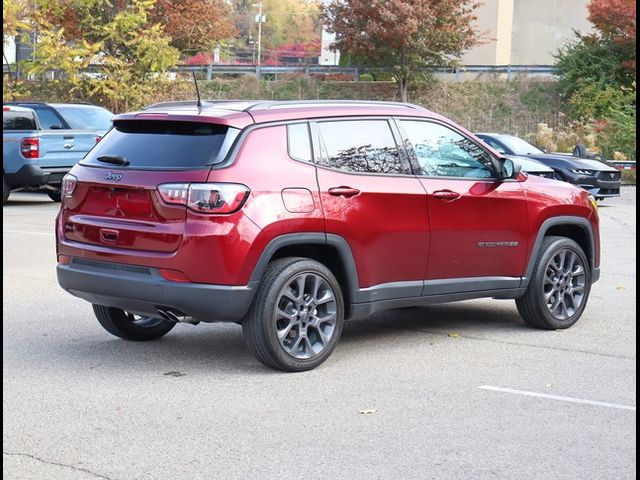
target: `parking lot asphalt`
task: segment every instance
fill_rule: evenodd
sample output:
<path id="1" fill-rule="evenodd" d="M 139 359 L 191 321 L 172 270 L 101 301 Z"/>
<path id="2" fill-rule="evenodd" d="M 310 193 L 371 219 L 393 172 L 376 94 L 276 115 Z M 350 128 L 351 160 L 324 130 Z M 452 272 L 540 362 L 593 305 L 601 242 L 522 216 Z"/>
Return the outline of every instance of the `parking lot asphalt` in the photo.
<path id="1" fill-rule="evenodd" d="M 332 357 L 316 370 L 298 374 L 277 373 L 260 365 L 245 347 L 239 325 L 179 325 L 159 342 L 131 343 L 111 337 L 98 325 L 89 304 L 60 290 L 55 279 L 54 220 L 58 206 L 41 194 L 14 193 L 3 210 L 3 473 L 5 479 L 466 479 L 635 479 L 636 471 L 636 187 L 624 187 L 622 197 L 601 202 L 602 272 L 582 319 L 568 331 L 540 331 L 529 328 L 520 320 L 513 301 L 481 300 L 392 311 L 346 325 L 342 339 Z"/>

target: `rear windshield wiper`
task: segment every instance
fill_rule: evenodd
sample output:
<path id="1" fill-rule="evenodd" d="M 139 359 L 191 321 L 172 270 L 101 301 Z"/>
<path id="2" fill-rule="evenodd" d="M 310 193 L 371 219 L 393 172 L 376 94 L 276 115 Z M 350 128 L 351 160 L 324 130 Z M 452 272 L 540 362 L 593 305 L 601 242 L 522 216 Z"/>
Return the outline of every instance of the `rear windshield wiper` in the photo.
<path id="1" fill-rule="evenodd" d="M 130 164 L 129 160 L 128 160 L 124 157 L 116 155 L 103 155 L 97 157 L 97 160 L 101 162 L 125 166 Z"/>

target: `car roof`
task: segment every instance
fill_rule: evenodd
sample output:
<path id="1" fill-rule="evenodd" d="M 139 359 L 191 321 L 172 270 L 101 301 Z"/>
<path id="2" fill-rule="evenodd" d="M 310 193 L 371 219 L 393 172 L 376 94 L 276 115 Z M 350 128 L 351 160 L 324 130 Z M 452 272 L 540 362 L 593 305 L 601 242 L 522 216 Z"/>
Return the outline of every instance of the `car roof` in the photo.
<path id="1" fill-rule="evenodd" d="M 27 112 L 36 113 L 31 108 L 10 104 L 3 104 L 3 111 L 10 111 Z"/>
<path id="2" fill-rule="evenodd" d="M 350 116 L 405 116 L 434 118 L 446 121 L 444 117 L 429 111 L 419 106 L 405 103 L 341 100 L 297 101 L 235 100 L 203 100 L 200 107 L 193 101 L 164 102 L 153 104 L 141 111 L 119 115 L 113 120 L 150 119 L 171 118 L 172 120 L 197 121 L 212 123 L 220 123 L 240 128 L 253 124 L 282 121 L 301 120 L 316 118 L 330 118 Z"/>
<path id="3" fill-rule="evenodd" d="M 53 103 L 34 101 L 13 101 L 11 102 L 5 102 L 4 105 L 14 105 L 18 106 L 25 105 L 33 105 L 31 106 L 41 105 L 55 107 L 55 108 L 60 107 L 70 106 L 82 108 L 105 108 L 98 105 L 87 103 Z"/>
<path id="4" fill-rule="evenodd" d="M 488 133 L 483 132 L 479 132 L 474 134 L 477 136 L 486 136 L 496 138 L 502 138 L 507 137 L 520 138 L 513 135 L 508 134 Z"/>

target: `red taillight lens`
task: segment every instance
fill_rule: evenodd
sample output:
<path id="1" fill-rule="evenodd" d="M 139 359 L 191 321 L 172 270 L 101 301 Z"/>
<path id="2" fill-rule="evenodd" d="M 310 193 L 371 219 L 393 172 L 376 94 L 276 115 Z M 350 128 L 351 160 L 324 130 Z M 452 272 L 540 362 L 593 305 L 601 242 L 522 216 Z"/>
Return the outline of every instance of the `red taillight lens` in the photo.
<path id="1" fill-rule="evenodd" d="M 39 158 L 39 139 L 32 137 L 26 137 L 21 139 L 21 153 L 24 158 Z"/>
<path id="2" fill-rule="evenodd" d="M 173 204 L 187 205 L 189 184 L 163 184 L 158 186 L 158 190 L 162 199 L 163 200 L 168 203 Z"/>
<path id="3" fill-rule="evenodd" d="M 63 177 L 61 188 L 61 192 L 63 197 L 70 197 L 72 196 L 77 184 L 77 179 L 73 174 L 68 174 Z"/>
<path id="4" fill-rule="evenodd" d="M 250 192 L 249 188 L 242 184 L 224 183 L 205 183 L 199 184 L 164 184 L 158 186 L 158 190 L 163 200 L 168 203 L 184 205 L 191 210 L 201 213 L 218 214 L 228 214 L 233 213 L 240 209 L 246 200 Z"/>

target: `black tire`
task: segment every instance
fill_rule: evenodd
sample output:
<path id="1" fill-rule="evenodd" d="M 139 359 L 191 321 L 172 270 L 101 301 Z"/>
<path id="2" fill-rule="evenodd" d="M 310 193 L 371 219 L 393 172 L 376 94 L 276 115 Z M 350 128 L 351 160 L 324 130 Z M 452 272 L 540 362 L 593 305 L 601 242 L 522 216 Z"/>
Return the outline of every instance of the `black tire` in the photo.
<path id="1" fill-rule="evenodd" d="M 573 150 L 573 156 L 581 158 L 588 158 L 588 153 L 587 148 L 585 144 L 576 144 Z"/>
<path id="2" fill-rule="evenodd" d="M 6 204 L 10 195 L 11 190 L 5 179 L 4 174 L 3 175 L 3 205 Z"/>
<path id="3" fill-rule="evenodd" d="M 591 277 L 588 260 L 581 247 L 574 241 L 565 237 L 551 236 L 544 239 L 536 260 L 536 265 L 524 296 L 516 300 L 518 311 L 525 322 L 534 327 L 544 329 L 566 329 L 576 323 L 582 314 L 587 304 L 591 286 Z M 561 263 L 558 269 L 558 259 Z"/>
<path id="4" fill-rule="evenodd" d="M 334 349 L 341 335 L 344 321 L 344 307 L 341 287 L 332 272 L 324 265 L 311 259 L 296 257 L 290 257 L 277 260 L 270 263 L 264 275 L 249 313 L 242 325 L 244 337 L 249 348 L 261 363 L 271 368 L 289 372 L 299 372 L 316 368 L 328 358 Z M 321 291 L 323 298 L 317 299 Z"/>
<path id="5" fill-rule="evenodd" d="M 137 341 L 145 341 L 158 339 L 170 331 L 176 324 L 165 319 L 150 317 L 139 317 L 124 311 L 118 308 L 109 307 L 93 304 L 94 313 L 98 321 L 105 330 L 115 336 L 126 340 Z"/>
<path id="6" fill-rule="evenodd" d="M 55 202 L 61 202 L 61 191 L 59 190 L 47 190 L 47 194 L 51 200 L 53 200 Z"/>

